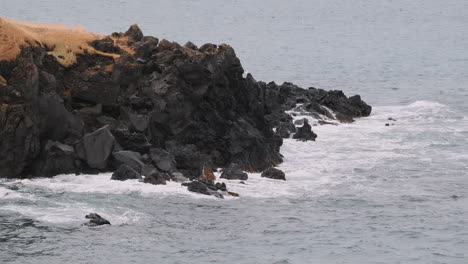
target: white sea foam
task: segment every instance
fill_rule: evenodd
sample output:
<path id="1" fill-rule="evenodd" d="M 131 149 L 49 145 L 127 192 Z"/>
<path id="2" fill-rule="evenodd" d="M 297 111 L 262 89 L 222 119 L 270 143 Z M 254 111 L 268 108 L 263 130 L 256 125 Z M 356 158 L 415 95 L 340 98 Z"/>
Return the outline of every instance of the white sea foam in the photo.
<path id="1" fill-rule="evenodd" d="M 457 123 L 451 122 L 453 118 L 452 113 L 448 107 L 440 103 L 424 101 L 418 101 L 405 106 L 390 106 L 374 107 L 371 117 L 359 119 L 350 124 L 313 126 L 313 130 L 318 134 L 317 141 L 303 142 L 286 138 L 280 152 L 284 155 L 284 162 L 278 167 L 286 173 L 287 182 L 263 178 L 257 173 L 250 173 L 249 178 L 245 183 L 235 180 L 219 179 L 220 172 L 215 173 L 219 181 L 226 183 L 229 190 L 240 194 L 240 198 L 226 197 L 227 201 L 234 199 L 288 197 L 304 195 L 317 196 L 327 195 L 340 185 L 345 185 L 359 192 L 386 192 L 376 187 L 379 181 L 371 183 L 358 172 L 374 169 L 385 160 L 400 158 L 411 159 L 412 155 L 422 155 L 411 151 L 423 148 L 436 141 L 405 141 L 405 138 L 419 131 L 435 130 L 452 131 L 456 128 L 466 133 L 468 126 L 461 126 Z M 110 180 L 112 173 L 104 173 L 97 175 L 61 175 L 51 178 L 39 178 L 3 182 L 4 187 L 20 184 L 28 188 L 41 188 L 44 192 L 59 193 L 106 194 L 134 194 L 146 197 L 182 196 L 191 198 L 219 200 L 217 198 L 189 192 L 187 188 L 176 182 L 167 182 L 167 185 L 154 185 L 142 183 L 137 180 L 117 181 Z M 134 211 L 123 208 L 109 208 L 83 202 L 65 202 L 53 202 L 52 206 L 39 208 L 35 206 L 10 204 L 4 205 L 0 209 L 15 211 L 41 221 L 59 222 L 81 221 L 83 215 L 89 212 L 98 212 L 111 218 L 118 225 L 140 220 L 144 216 Z M 47 197 L 34 197 L 33 193 L 22 193 L 0 186 L 0 195 L 1 199 L 32 198 L 47 201 Z M 445 124 L 436 128 L 427 128 L 428 124 L 434 124 L 434 116 L 440 116 L 439 121 Z M 294 119 L 308 118 L 313 125 L 318 121 L 309 116 L 295 114 Z M 422 192 L 415 186 L 406 186 L 414 192 Z M 467 122 L 467 120 L 458 118 L 457 122 Z M 394 123 L 390 126 L 385 126 L 385 123 Z M 390 116 L 397 121 L 389 120 Z"/>

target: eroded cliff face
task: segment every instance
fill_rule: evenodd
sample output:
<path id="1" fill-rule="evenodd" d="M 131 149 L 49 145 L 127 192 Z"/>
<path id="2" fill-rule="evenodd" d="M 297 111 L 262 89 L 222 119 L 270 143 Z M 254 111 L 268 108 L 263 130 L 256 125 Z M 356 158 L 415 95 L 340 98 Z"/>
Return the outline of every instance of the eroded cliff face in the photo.
<path id="1" fill-rule="evenodd" d="M 206 44 L 199 48 L 190 42 L 183 46 L 176 43 L 144 35 L 138 27 L 134 25 L 125 33 L 114 33 L 110 36 L 86 40 L 90 48 L 74 54 L 76 61 L 72 63 L 65 63 L 48 44 L 22 42 L 18 56 L 0 58 L 0 177 L 50 176 L 62 173 L 112 171 L 122 164 L 132 165 L 140 174 L 150 163 L 169 179 L 179 172 L 190 178 L 203 177 L 203 168 L 227 167 L 233 161 L 248 171 L 262 171 L 283 161 L 279 151 L 282 141 L 281 134 L 273 132 L 275 127 L 293 125 L 284 112 L 285 108 L 301 102 L 327 106 L 331 109 L 344 113 L 345 121 L 352 121 L 353 117 L 370 115 L 370 108 L 359 98 L 346 98 L 343 93 L 305 90 L 289 84 L 282 85 L 259 83 L 249 74 L 243 78 L 244 71 L 233 49 L 228 45 Z M 156 148 L 169 154 L 175 167 L 170 170 L 160 169 L 151 155 L 151 150 Z"/>

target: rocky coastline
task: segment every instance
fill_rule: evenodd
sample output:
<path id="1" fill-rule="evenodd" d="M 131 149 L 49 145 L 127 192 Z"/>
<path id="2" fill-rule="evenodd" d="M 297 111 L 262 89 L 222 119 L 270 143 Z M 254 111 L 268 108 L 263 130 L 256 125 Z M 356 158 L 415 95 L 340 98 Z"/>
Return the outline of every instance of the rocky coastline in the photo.
<path id="1" fill-rule="evenodd" d="M 291 83 L 276 84 L 256 81 L 251 74 L 246 74 L 232 47 L 226 44 L 205 44 L 199 47 L 190 42 L 184 45 L 144 35 L 137 25 L 133 25 L 124 33 L 113 33 L 109 36 L 98 36 L 62 53 L 57 51 L 59 45 L 49 42 L 27 39 L 19 45 L 18 56 L 4 56 L 12 42 L 3 43 L 0 60 L 0 178 L 50 177 L 65 173 L 96 173 L 112 171 L 114 180 L 138 179 L 151 184 L 164 184 L 168 181 L 184 182 L 189 190 L 209 195 L 237 195 L 229 192 L 224 184 L 216 183 L 213 171 L 225 167 L 222 178 L 248 180 L 246 172 L 263 172 L 262 177 L 285 180 L 285 175 L 274 167 L 282 162 L 280 151 L 283 139 L 291 137 L 301 140 L 315 140 L 317 136 L 306 119 L 298 129 L 287 111 L 294 108 L 314 117 L 341 122 L 353 122 L 354 118 L 369 116 L 372 109 L 358 96 L 346 97 L 342 91 L 329 91 L 313 88 L 303 89 Z M 0 37 L 7 35 L 17 25 L 0 18 Z"/>

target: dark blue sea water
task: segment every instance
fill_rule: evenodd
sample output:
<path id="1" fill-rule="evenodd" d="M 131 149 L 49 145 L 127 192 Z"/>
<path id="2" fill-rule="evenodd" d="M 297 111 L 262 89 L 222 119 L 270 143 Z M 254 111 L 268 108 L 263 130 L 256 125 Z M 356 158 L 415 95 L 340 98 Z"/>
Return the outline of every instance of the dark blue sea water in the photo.
<path id="1" fill-rule="evenodd" d="M 462 0 L 317 1 L 296 0 L 284 1 L 234 0 L 230 1 L 70 0 L 0 0 L 0 16 L 21 20 L 79 25 L 102 34 L 125 30 L 137 22 L 145 34 L 185 43 L 188 39 L 198 45 L 208 42 L 232 44 L 247 71 L 258 80 L 290 81 L 305 87 L 313 86 L 328 89 L 341 89 L 348 95 L 359 94 L 374 107 L 373 114 L 352 124 L 313 127 L 318 136 L 317 141 L 305 143 L 287 139 L 281 150 L 286 161 L 279 167 L 286 172 L 287 182 L 264 179 L 255 174 L 250 175 L 246 186 L 234 181 L 226 183 L 242 197 L 222 200 L 192 194 L 178 184 L 155 186 L 131 181 L 115 182 L 109 180 L 111 174 L 91 175 L 62 175 L 49 179 L 0 181 L 0 263 L 338 263 L 468 263 L 468 33 L 468 3 Z M 88 212 L 98 212 L 113 222 L 112 226 L 92 229 L 79 226 Z M 393 126 L 385 127 L 389 117 L 396 119 Z"/>

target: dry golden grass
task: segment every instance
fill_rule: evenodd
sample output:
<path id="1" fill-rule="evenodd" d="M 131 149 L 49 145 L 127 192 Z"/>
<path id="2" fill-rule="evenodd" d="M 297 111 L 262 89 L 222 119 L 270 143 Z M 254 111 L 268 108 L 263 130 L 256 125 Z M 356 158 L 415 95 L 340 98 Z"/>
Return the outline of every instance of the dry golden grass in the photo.
<path id="1" fill-rule="evenodd" d="M 62 25 L 20 22 L 0 17 L 0 60 L 11 60 L 16 58 L 19 54 L 21 45 L 40 46 L 45 47 L 49 54 L 55 56 L 60 63 L 65 66 L 69 66 L 75 63 L 77 54 L 84 54 L 85 50 L 91 54 L 95 53 L 107 56 L 118 57 L 116 54 L 109 54 L 98 51 L 89 45 L 91 41 L 102 38 L 102 36 L 90 32 L 81 27 L 70 27 Z"/>

